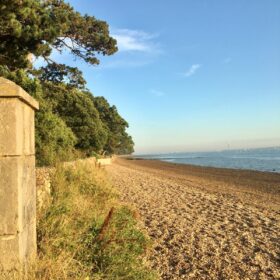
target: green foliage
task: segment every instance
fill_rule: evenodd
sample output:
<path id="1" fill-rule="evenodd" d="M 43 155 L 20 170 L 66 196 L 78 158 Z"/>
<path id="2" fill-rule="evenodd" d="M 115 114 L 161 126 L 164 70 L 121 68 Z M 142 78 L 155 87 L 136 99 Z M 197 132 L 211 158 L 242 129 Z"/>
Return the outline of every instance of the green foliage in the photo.
<path id="1" fill-rule="evenodd" d="M 116 154 L 125 155 L 132 154 L 134 151 L 134 143 L 132 138 L 125 130 L 122 135 L 121 142 L 117 151 Z"/>
<path id="2" fill-rule="evenodd" d="M 107 139 L 107 134 L 103 124 L 99 117 L 99 114 L 89 96 L 76 89 L 70 88 L 63 84 L 55 85 L 52 83 L 44 83 L 44 96 L 48 103 L 52 105 L 54 113 L 55 112 L 63 119 L 69 128 L 73 131 L 77 138 L 77 142 L 75 147 L 85 152 L 89 155 L 94 151 L 98 152 L 102 150 Z"/>
<path id="3" fill-rule="evenodd" d="M 73 158 L 74 154 L 74 146 L 76 143 L 76 138 L 73 132 L 59 116 L 54 113 L 50 104 L 43 96 L 43 87 L 39 80 L 29 78 L 23 70 L 11 72 L 4 66 L 0 66 L 0 76 L 2 76 L 13 81 L 19 85 L 39 101 L 40 109 L 35 116 L 35 133 L 36 157 L 37 165 L 51 165 L 60 160 L 69 160 Z"/>
<path id="4" fill-rule="evenodd" d="M 44 82 L 49 81 L 53 83 L 54 84 L 58 85 L 62 83 L 66 83 L 68 87 L 82 89 L 86 88 L 85 87 L 86 82 L 83 77 L 81 71 L 74 67 L 67 66 L 63 64 L 49 63 L 46 67 L 42 67 L 38 70 L 36 70 L 30 71 L 39 79 Z"/>
<path id="5" fill-rule="evenodd" d="M 53 49 L 55 49 L 60 52 L 67 50 L 75 56 L 78 57 L 91 64 L 98 64 L 99 60 L 96 58 L 96 54 L 111 55 L 117 51 L 116 40 L 109 36 L 108 26 L 106 22 L 98 20 L 91 16 L 85 15 L 83 16 L 62 0 L 2 0 L 0 4 L 0 9 L 1 13 L 0 20 L 0 64 L 8 66 L 12 70 L 20 68 L 26 68 L 29 63 L 27 57 L 30 53 L 37 57 L 41 56 L 51 63 L 49 57 Z"/>
<path id="6" fill-rule="evenodd" d="M 67 51 L 90 64 L 99 64 L 96 54 L 110 55 L 117 51 L 116 42 L 110 35 L 107 23 L 96 19 L 92 16 L 82 15 L 62 0 L 2 0 L 0 4 L 0 75 L 14 81 L 40 102 L 40 110 L 36 114 L 35 124 L 36 128 L 36 145 L 37 165 L 49 165 L 58 160 L 71 160 L 78 151 L 89 156 L 95 153 L 131 153 L 133 149 L 133 142 L 130 136 L 126 133 L 127 123 L 118 113 L 115 106 L 111 107 L 104 98 L 94 98 L 85 88 L 86 82 L 83 77 L 81 71 L 76 68 L 57 63 L 50 58 L 51 53 L 54 49 L 60 53 Z M 38 69 L 33 69 L 27 57 L 31 54 L 37 57 L 43 57 L 48 64 Z"/>
<path id="7" fill-rule="evenodd" d="M 15 82 L 40 102 L 40 109 L 35 115 L 36 157 L 38 165 L 52 165 L 61 160 L 65 161 L 73 159 L 77 153 L 90 156 L 105 152 L 110 153 L 131 153 L 133 149 L 133 141 L 126 131 L 128 124 L 118 113 L 115 106 L 110 106 L 105 98 L 94 98 L 85 88 L 85 82 L 80 69 L 57 63 L 49 57 L 54 49 L 60 53 L 66 51 L 90 64 L 98 64 L 97 55 L 111 55 L 117 51 L 116 40 L 110 37 L 107 23 L 86 15 L 82 15 L 62 0 L 1 0 L 0 5 L 0 75 Z M 32 279 L 155 279 L 152 273 L 144 266 L 142 258 L 148 246 L 148 241 L 138 228 L 132 212 L 129 208 L 116 204 L 116 195 L 104 178 L 93 171 L 92 166 L 81 165 L 74 168 L 58 168 L 52 179 L 52 200 L 51 205 L 38 214 L 38 229 L 39 259 Z M 28 59 L 30 55 L 44 58 L 48 65 L 39 69 L 34 69 Z M 104 230 L 104 221 L 113 204 L 115 210 Z"/>
<path id="8" fill-rule="evenodd" d="M 104 149 L 107 153 L 112 154 L 131 154 L 134 150 L 133 148 L 134 144 L 131 137 L 126 133 L 126 128 L 128 128 L 128 124 L 119 114 L 116 107 L 109 104 L 107 100 L 103 97 L 91 97 L 92 101 L 93 99 L 94 104 L 98 111 L 101 119 L 105 126 L 108 134 L 107 142 L 106 143 Z"/>
<path id="9" fill-rule="evenodd" d="M 104 152 L 108 154 L 128 154 L 133 152 L 133 142 L 131 137 L 127 134 L 126 129 L 128 127 L 128 123 L 119 115 L 115 106 L 110 106 L 106 99 L 103 97 L 95 97 L 90 93 L 86 91 L 82 91 L 78 89 L 62 83 L 43 82 L 43 92 L 44 98 L 52 108 L 52 109 L 66 124 L 72 130 L 76 137 L 77 141 L 75 147 L 90 156 L 95 153 L 100 153 Z"/>
<path id="10" fill-rule="evenodd" d="M 56 161 L 71 160 L 74 156 L 74 146 L 77 140 L 71 129 L 67 126 L 63 120 L 56 115 L 50 111 L 46 110 L 42 113 L 43 112 L 37 113 L 35 125 L 36 153 L 37 165 L 53 165 Z"/>
<path id="11" fill-rule="evenodd" d="M 46 263 L 48 267 L 44 267 L 37 274 L 42 276 L 35 279 L 128 279 L 142 280 L 156 279 L 155 275 L 149 268 L 144 265 L 143 259 L 149 247 L 149 242 L 146 237 L 138 228 L 134 213 L 130 208 L 118 204 L 117 197 L 114 190 L 104 177 L 105 175 L 102 170 L 93 169 L 89 164 L 82 163 L 72 167 L 58 167 L 53 176 L 51 181 L 53 202 L 41 212 L 39 212 L 38 234 L 39 250 L 39 267 Z M 109 211 L 112 215 L 108 216 Z"/>

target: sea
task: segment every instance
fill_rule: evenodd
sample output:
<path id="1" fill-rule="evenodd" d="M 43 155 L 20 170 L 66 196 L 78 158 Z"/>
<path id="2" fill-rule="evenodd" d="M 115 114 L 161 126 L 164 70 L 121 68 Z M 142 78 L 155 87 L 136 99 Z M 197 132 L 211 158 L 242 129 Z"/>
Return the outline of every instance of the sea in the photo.
<path id="1" fill-rule="evenodd" d="M 206 166 L 223 168 L 242 169 L 262 171 L 272 172 L 276 172 L 280 173 L 280 147 L 273 147 L 271 148 L 243 149 L 235 150 L 229 150 L 206 152 L 184 152 L 176 153 L 158 154 L 154 154 L 137 156 L 135 157 L 146 159 L 151 159 L 174 163 L 185 164 L 189 164 L 201 166 Z"/>

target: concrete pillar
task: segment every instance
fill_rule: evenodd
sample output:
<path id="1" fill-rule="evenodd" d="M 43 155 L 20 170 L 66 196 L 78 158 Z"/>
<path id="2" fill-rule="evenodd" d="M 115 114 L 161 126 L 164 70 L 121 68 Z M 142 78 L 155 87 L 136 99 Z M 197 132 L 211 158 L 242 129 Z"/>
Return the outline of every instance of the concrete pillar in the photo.
<path id="1" fill-rule="evenodd" d="M 34 122 L 34 111 L 39 108 L 38 103 L 20 87 L 14 83 L 4 78 L 0 78 L 0 269 L 11 270 L 24 266 L 36 257 L 36 196 L 35 173 Z"/>

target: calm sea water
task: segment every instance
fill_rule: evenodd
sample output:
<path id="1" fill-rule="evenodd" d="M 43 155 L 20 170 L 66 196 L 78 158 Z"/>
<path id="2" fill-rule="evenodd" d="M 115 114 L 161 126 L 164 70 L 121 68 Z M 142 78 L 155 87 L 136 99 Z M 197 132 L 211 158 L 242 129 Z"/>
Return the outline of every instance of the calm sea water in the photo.
<path id="1" fill-rule="evenodd" d="M 229 150 L 216 152 L 176 153 L 150 155 L 138 156 L 145 159 L 155 159 L 170 162 L 184 164 L 190 164 L 202 166 L 220 167 L 224 168 L 245 169 L 264 171 L 275 172 L 280 172 L 280 147 L 273 148 L 252 149 L 242 150 Z"/>

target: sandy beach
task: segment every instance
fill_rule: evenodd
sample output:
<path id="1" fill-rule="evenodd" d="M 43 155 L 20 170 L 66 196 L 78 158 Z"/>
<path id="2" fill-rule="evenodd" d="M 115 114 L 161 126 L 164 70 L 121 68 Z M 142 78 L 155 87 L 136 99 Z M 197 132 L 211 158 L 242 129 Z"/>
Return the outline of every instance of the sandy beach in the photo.
<path id="1" fill-rule="evenodd" d="M 148 234 L 153 241 L 153 246 L 149 259 L 151 266 L 158 271 L 162 279 L 280 279 L 280 247 L 279 243 L 280 221 L 280 174 L 250 171 L 199 167 L 188 165 L 172 164 L 158 161 L 144 160 L 130 160 L 118 158 L 113 165 L 107 167 L 107 171 L 114 185 L 118 188 L 122 200 L 131 204 L 139 211 L 139 216 Z"/>

